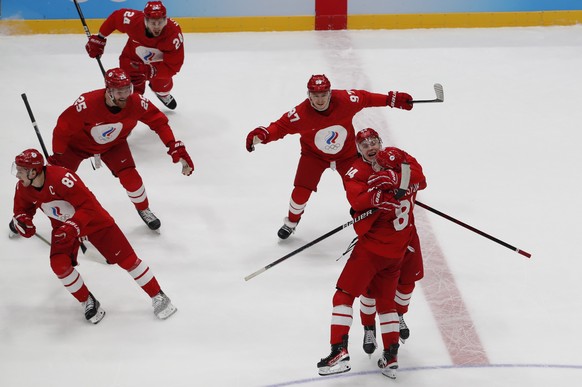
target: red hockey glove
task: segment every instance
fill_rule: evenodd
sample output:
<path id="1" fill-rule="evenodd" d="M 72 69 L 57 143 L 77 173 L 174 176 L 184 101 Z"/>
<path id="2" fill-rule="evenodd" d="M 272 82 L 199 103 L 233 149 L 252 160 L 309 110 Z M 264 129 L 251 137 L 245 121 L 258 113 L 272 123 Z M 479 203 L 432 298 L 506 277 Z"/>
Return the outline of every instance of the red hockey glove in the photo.
<path id="1" fill-rule="evenodd" d="M 386 190 L 396 189 L 399 187 L 400 179 L 399 175 L 395 171 L 391 170 L 384 170 L 370 176 L 368 180 L 369 189 Z"/>
<path id="2" fill-rule="evenodd" d="M 48 164 L 58 166 L 63 166 L 62 159 L 62 154 L 58 153 L 56 153 L 54 154 L 49 156 L 47 159 Z"/>
<path id="3" fill-rule="evenodd" d="M 73 221 L 69 219 L 62 225 L 54 231 L 54 240 L 56 244 L 65 244 L 71 241 L 75 238 L 79 237 L 80 233 L 80 229 L 78 225 Z"/>
<path id="4" fill-rule="evenodd" d="M 371 202 L 372 206 L 373 206 L 381 210 L 391 211 L 400 206 L 400 203 L 394 199 L 393 195 L 380 190 L 374 190 Z"/>
<path id="5" fill-rule="evenodd" d="M 407 110 L 411 110 L 413 108 L 413 104 L 411 103 L 412 99 L 411 95 L 403 92 L 393 91 L 388 92 L 388 106 L 395 108 Z"/>
<path id="6" fill-rule="evenodd" d="M 247 136 L 246 141 L 246 148 L 248 152 L 251 152 L 255 150 L 254 145 L 264 142 L 267 139 L 268 133 L 267 129 L 264 127 L 258 127 L 250 132 Z"/>
<path id="7" fill-rule="evenodd" d="M 13 220 L 13 224 L 19 234 L 26 238 L 30 238 L 36 233 L 36 229 L 33 223 L 32 219 L 29 215 L 22 213 L 24 214 L 19 214 L 14 216 Z"/>
<path id="8" fill-rule="evenodd" d="M 85 47 L 90 57 L 93 58 L 100 57 L 104 52 L 105 47 L 107 39 L 98 35 L 91 35 L 88 42 Z"/>
<path id="9" fill-rule="evenodd" d="M 132 83 L 137 85 L 145 82 L 155 77 L 157 70 L 153 65 L 135 61 L 131 61 L 131 68 L 129 71 L 129 75 L 131 79 Z"/>
<path id="10" fill-rule="evenodd" d="M 182 174 L 187 176 L 191 175 L 194 169 L 193 163 L 184 145 L 181 141 L 173 141 L 167 144 L 169 149 L 167 153 L 172 157 L 172 161 L 175 163 L 181 162 L 182 166 Z"/>

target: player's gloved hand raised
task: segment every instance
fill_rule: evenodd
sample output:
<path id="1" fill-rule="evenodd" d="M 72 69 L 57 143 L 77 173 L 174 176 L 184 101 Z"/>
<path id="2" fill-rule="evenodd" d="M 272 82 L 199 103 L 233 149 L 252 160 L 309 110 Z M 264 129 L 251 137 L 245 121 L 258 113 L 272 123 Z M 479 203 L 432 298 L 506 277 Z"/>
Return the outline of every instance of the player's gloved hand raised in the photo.
<path id="1" fill-rule="evenodd" d="M 69 219 L 62 225 L 54 231 L 54 242 L 57 244 L 65 244 L 80 236 L 80 228 L 77 223 Z"/>
<path id="2" fill-rule="evenodd" d="M 55 154 L 48 156 L 47 160 L 48 164 L 58 166 L 63 166 L 62 159 L 62 154 L 58 153 L 55 153 Z"/>
<path id="3" fill-rule="evenodd" d="M 407 110 L 411 110 L 413 107 L 412 100 L 412 96 L 407 93 L 395 91 L 390 91 L 388 94 L 388 106 L 395 108 Z"/>
<path id="4" fill-rule="evenodd" d="M 254 145 L 264 142 L 267 139 L 268 133 L 267 129 L 264 127 L 258 127 L 250 132 L 247 136 L 246 141 L 246 148 L 248 152 L 251 152 L 255 150 Z"/>
<path id="5" fill-rule="evenodd" d="M 104 52 L 105 47 L 107 39 L 98 35 L 91 35 L 88 42 L 85 47 L 90 57 L 93 58 L 100 57 Z"/>
<path id="6" fill-rule="evenodd" d="M 13 224 L 19 234 L 26 238 L 32 237 L 36 232 L 36 228 L 33 223 L 32 218 L 28 215 L 23 213 L 13 216 Z"/>
<path id="7" fill-rule="evenodd" d="M 385 192 L 381 190 L 373 190 L 373 193 L 371 201 L 372 206 L 382 210 L 388 211 L 392 211 L 400 206 L 400 203 L 394 199 L 393 195 Z"/>
<path id="8" fill-rule="evenodd" d="M 374 174 L 370 176 L 367 183 L 370 189 L 387 190 L 395 189 L 399 188 L 400 180 L 400 176 L 393 170 L 384 170 Z"/>
<path id="9" fill-rule="evenodd" d="M 133 84 L 140 84 L 145 82 L 155 77 L 157 72 L 156 67 L 150 64 L 146 64 L 142 62 L 133 61 L 129 64 L 131 65 L 131 69 L 129 69 L 129 75 L 131 79 Z"/>
<path id="10" fill-rule="evenodd" d="M 169 149 L 167 153 L 172 157 L 172 161 L 176 163 L 180 162 L 182 165 L 182 174 L 187 176 L 191 175 L 194 169 L 194 165 L 184 145 L 181 141 L 172 141 L 167 144 Z"/>

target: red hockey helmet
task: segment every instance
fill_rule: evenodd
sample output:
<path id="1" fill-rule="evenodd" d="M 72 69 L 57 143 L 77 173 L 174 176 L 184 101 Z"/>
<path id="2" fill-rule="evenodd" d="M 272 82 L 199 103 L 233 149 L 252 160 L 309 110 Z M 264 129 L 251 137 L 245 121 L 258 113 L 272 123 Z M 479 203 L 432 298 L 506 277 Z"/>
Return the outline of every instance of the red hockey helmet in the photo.
<path id="1" fill-rule="evenodd" d="M 107 71 L 105 75 L 105 84 L 108 89 L 118 89 L 130 86 L 132 84 L 130 79 L 124 70 L 120 68 L 114 68 Z"/>
<path id="2" fill-rule="evenodd" d="M 373 138 L 377 138 L 379 141 L 380 139 L 378 132 L 371 128 L 365 128 L 357 133 L 356 136 L 356 142 L 358 145 L 362 142 L 369 139 Z"/>
<path id="3" fill-rule="evenodd" d="M 331 87 L 331 84 L 329 80 L 325 75 L 321 74 L 322 75 L 312 75 L 307 84 L 308 92 L 323 92 L 330 91 Z"/>
<path id="4" fill-rule="evenodd" d="M 155 19 L 166 18 L 167 12 L 166 14 L 166 9 L 162 2 L 160 1 L 151 1 L 146 4 L 146 5 L 143 12 L 144 12 L 145 17 L 149 19 Z"/>
<path id="5" fill-rule="evenodd" d="M 44 159 L 42 155 L 38 150 L 34 149 L 27 149 L 22 152 L 16 156 L 14 163 L 17 166 L 25 168 L 31 170 L 36 170 L 37 174 L 41 172 L 43 168 L 44 164 Z"/>
<path id="6" fill-rule="evenodd" d="M 386 147 L 377 153 L 375 161 L 378 165 L 384 169 L 393 169 L 399 171 L 401 168 L 401 164 L 406 161 L 406 157 L 403 151 L 397 148 L 393 147 Z"/>

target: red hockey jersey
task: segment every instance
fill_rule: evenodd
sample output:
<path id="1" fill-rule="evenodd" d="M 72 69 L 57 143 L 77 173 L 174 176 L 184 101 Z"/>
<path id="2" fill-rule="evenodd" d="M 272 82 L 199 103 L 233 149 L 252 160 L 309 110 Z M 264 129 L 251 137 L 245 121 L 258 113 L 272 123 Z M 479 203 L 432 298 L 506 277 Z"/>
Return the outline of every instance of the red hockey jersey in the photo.
<path id="1" fill-rule="evenodd" d="M 280 139 L 289 134 L 300 134 L 301 152 L 311 154 L 329 162 L 353 157 L 357 154 L 355 136 L 355 130 L 352 122 L 355 114 L 367 107 L 379 107 L 388 105 L 387 95 L 374 93 L 362 90 L 332 90 L 331 99 L 328 109 L 322 112 L 315 110 L 307 99 L 267 127 L 268 135 L 265 143 Z"/>
<path id="2" fill-rule="evenodd" d="M 47 165 L 45 169 L 45 181 L 43 186 L 40 190 L 32 186 L 25 187 L 20 180 L 17 184 L 14 199 L 14 214 L 25 213 L 32 218 L 35 214 L 39 207 L 50 219 L 53 229 L 60 227 L 65 221 L 72 219 L 80 228 L 80 236 L 86 236 L 114 224 L 114 220 L 107 211 L 103 208 L 94 195 L 74 172 L 63 167 Z"/>
<path id="3" fill-rule="evenodd" d="M 162 78 L 170 78 L 181 70 L 184 60 L 183 35 L 180 27 L 175 21 L 170 18 L 167 19 L 167 23 L 159 37 L 148 36 L 146 32 L 144 15 L 142 11 L 130 9 L 120 9 L 112 13 L 104 22 L 100 28 L 99 33 L 103 36 L 108 36 L 116 30 L 128 35 L 128 40 L 122 52 L 121 57 L 125 57 L 132 61 L 141 61 L 147 64 L 151 64 L 156 68 L 158 76 Z"/>
<path id="4" fill-rule="evenodd" d="M 131 94 L 128 98 L 126 107 L 114 113 L 108 107 L 105 102 L 105 89 L 100 89 L 83 94 L 68 108 L 61 114 L 54 129 L 52 146 L 54 153 L 64 153 L 68 146 L 90 155 L 103 153 L 110 149 L 121 141 L 125 141 L 139 121 L 147 125 L 158 134 L 160 138 L 165 145 L 175 140 L 173 133 L 169 125 L 167 116 L 145 97 L 137 93 Z"/>
<path id="5" fill-rule="evenodd" d="M 403 257 L 415 231 L 413 210 L 417 191 L 426 188 L 426 181 L 421 166 L 414 157 L 406 154 L 406 161 L 410 164 L 411 172 L 409 188 L 404 196 L 399 199 L 400 207 L 390 211 L 378 210 L 366 218 L 354 224 L 354 228 L 358 236 L 358 243 L 368 250 L 376 254 L 392 258 L 398 258 Z M 369 191 L 368 180 L 374 173 L 372 166 L 359 157 L 344 177 L 347 198 L 355 213 L 355 217 L 372 208 L 372 200 L 373 192 Z"/>

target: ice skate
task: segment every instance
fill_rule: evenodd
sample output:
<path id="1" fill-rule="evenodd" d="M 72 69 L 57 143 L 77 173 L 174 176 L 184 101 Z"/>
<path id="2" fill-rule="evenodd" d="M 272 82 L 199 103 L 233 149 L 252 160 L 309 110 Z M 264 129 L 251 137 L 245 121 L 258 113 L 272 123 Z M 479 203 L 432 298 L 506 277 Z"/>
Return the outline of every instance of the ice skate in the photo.
<path id="1" fill-rule="evenodd" d="M 364 352 L 370 356 L 373 354 L 377 347 L 376 334 L 376 330 L 374 325 L 369 326 L 364 326 L 364 330 L 363 347 Z"/>
<path id="2" fill-rule="evenodd" d="M 14 224 L 12 219 L 9 223 L 9 238 L 15 238 L 19 236 L 20 235 L 17 230 Z"/>
<path id="3" fill-rule="evenodd" d="M 346 372 L 351 369 L 349 362 L 350 358 L 347 348 L 348 336 L 345 334 L 342 343 L 331 345 L 331 353 L 326 357 L 320 360 L 317 365 L 319 375 L 326 376 Z"/>
<path id="4" fill-rule="evenodd" d="M 383 350 L 383 357 L 378 360 L 378 365 L 382 370 L 382 374 L 387 377 L 392 379 L 396 379 L 396 373 L 398 368 L 397 357 L 398 349 L 400 344 L 391 344 L 388 350 Z"/>
<path id="5" fill-rule="evenodd" d="M 173 110 L 177 107 L 177 103 L 176 101 L 171 94 L 164 95 L 158 94 L 160 93 L 155 93 L 159 100 L 169 109 Z"/>
<path id="6" fill-rule="evenodd" d="M 148 208 L 144 210 L 138 210 L 138 213 L 144 222 L 151 230 L 156 231 L 161 227 L 161 222 L 149 208 Z"/>
<path id="7" fill-rule="evenodd" d="M 100 304 L 98 300 L 94 298 L 94 296 L 89 292 L 89 296 L 86 301 L 82 303 L 86 320 L 92 323 L 92 324 L 96 324 L 100 322 L 104 317 L 106 313 L 100 306 Z"/>
<path id="8" fill-rule="evenodd" d="M 171 302 L 170 298 L 161 290 L 156 296 L 152 297 L 152 305 L 154 309 L 154 313 L 159 319 L 164 320 L 174 314 L 178 310 Z"/>
<path id="9" fill-rule="evenodd" d="M 400 340 L 403 345 L 408 338 L 409 338 L 410 334 L 409 328 L 407 326 L 403 318 L 403 315 L 399 314 L 399 324 Z"/>
<path id="10" fill-rule="evenodd" d="M 297 226 L 298 222 L 291 222 L 288 217 L 284 217 L 284 225 L 279 229 L 277 234 L 279 238 L 284 240 L 288 238 L 295 230 Z"/>

